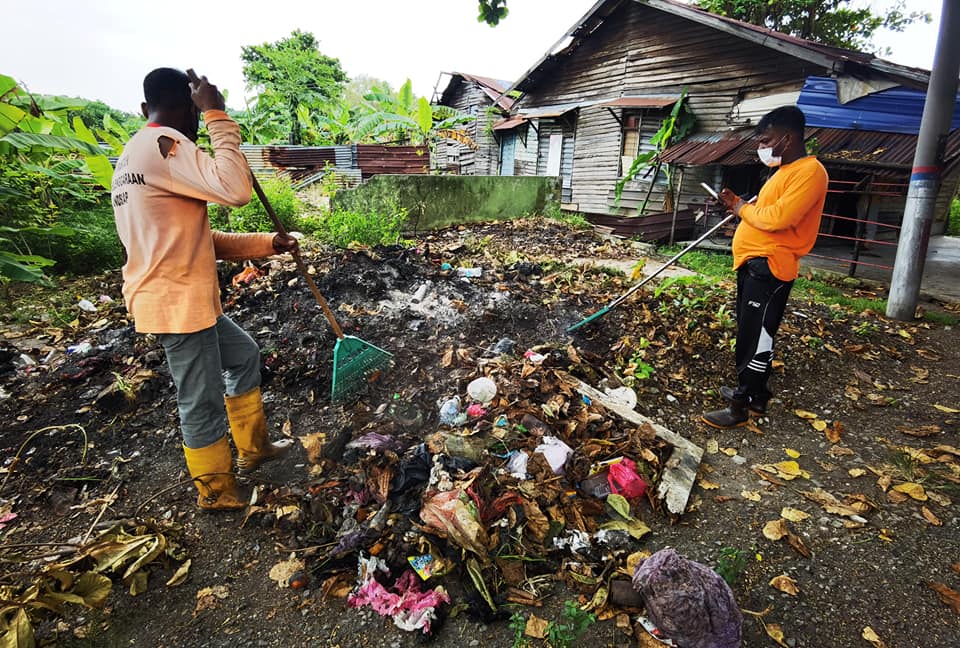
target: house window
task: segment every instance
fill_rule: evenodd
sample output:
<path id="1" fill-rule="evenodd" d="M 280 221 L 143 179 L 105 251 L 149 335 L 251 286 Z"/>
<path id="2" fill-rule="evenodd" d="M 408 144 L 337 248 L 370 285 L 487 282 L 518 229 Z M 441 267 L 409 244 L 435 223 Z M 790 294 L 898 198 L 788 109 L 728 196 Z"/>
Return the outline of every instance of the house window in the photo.
<path id="1" fill-rule="evenodd" d="M 641 125 L 642 121 L 640 113 L 624 113 L 622 120 L 622 136 L 621 141 L 620 176 L 626 174 L 640 150 Z"/>

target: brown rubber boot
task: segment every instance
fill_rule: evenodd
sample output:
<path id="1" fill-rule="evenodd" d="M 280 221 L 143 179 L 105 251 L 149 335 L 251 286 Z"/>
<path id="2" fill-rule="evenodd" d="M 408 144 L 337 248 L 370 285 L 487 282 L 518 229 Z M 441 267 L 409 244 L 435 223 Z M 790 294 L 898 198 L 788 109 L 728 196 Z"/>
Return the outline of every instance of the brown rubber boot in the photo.
<path id="1" fill-rule="evenodd" d="M 232 471 L 230 447 L 226 437 L 221 437 L 217 442 L 202 448 L 194 449 L 183 447 L 188 469 L 199 492 L 197 504 L 204 511 L 226 511 L 242 509 L 247 505 L 240 497 L 235 476 Z"/>
<path id="2" fill-rule="evenodd" d="M 292 439 L 285 439 L 271 443 L 267 437 L 266 422 L 260 388 L 256 387 L 248 392 L 235 396 L 226 396 L 225 400 L 227 416 L 233 439 L 238 451 L 237 468 L 240 473 L 251 472 L 264 462 L 285 453 L 292 445 Z"/>
<path id="3" fill-rule="evenodd" d="M 702 421 L 710 426 L 721 429 L 730 429 L 742 426 L 748 422 L 750 417 L 747 408 L 745 399 L 735 399 L 730 402 L 729 407 L 722 409 L 709 412 L 702 416 Z"/>

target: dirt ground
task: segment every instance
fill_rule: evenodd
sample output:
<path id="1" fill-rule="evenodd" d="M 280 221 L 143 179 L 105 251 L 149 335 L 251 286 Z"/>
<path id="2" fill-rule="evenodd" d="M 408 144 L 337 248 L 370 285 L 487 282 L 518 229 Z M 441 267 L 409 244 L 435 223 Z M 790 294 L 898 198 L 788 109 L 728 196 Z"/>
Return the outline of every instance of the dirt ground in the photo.
<path id="1" fill-rule="evenodd" d="M 511 614 L 558 621 L 565 601 L 593 602 L 599 618 L 574 645 L 638 645 L 633 623 L 638 611 L 595 598 L 611 579 L 626 580 L 637 557 L 667 547 L 714 568 L 734 551 L 744 558 L 733 589 L 744 616 L 744 646 L 782 646 L 867 646 L 865 627 L 891 648 L 958 646 L 960 612 L 949 591 L 960 590 L 960 442 L 960 352 L 956 328 L 925 323 L 905 324 L 817 304 L 794 292 L 778 340 L 774 399 L 767 416 L 735 431 L 715 431 L 698 422 L 701 412 L 722 406 L 715 389 L 732 379 L 733 284 L 671 279 L 570 336 L 564 330 L 633 284 L 632 278 L 566 264 L 577 257 L 627 258 L 637 250 L 556 223 L 534 220 L 450 229 L 421 237 L 409 248 L 352 251 L 306 250 L 307 261 L 347 332 L 395 353 L 395 363 L 355 402 L 330 404 L 333 336 L 291 262 L 268 260 L 250 283 L 232 283 L 241 266 L 222 266 L 225 309 L 263 348 L 264 391 L 272 435 L 298 439 L 293 451 L 242 481 L 257 497 L 247 513 L 198 514 L 182 457 L 173 388 L 156 341 L 134 333 L 120 301 L 118 272 L 59 288 L 96 303 L 95 313 L 76 309 L 57 320 L 44 314 L 45 293 L 0 329 L 0 445 L 4 458 L 0 496 L 0 552 L 4 604 L 24 599 L 24 588 L 52 564 L 78 558 L 100 532 L 121 527 L 130 537 L 162 537 L 166 547 L 134 578 L 112 573 L 113 589 L 98 610 L 67 604 L 61 616 L 35 609 L 32 616 L 38 644 L 65 646 L 415 646 L 515 646 Z M 602 502 L 576 490 L 591 463 L 623 455 L 634 456 L 648 481 L 657 482 L 668 449 L 603 409 L 565 391 L 558 376 L 567 371 L 592 385 L 631 385 L 638 397 L 636 410 L 706 449 L 686 513 L 675 518 L 652 495 L 634 501 L 632 512 L 652 530 L 638 540 L 621 532 L 617 543 L 601 544 L 593 532 L 611 516 Z M 449 561 L 452 570 L 423 584 L 444 587 L 450 598 L 428 636 L 402 630 L 370 609 L 348 607 L 344 598 L 356 583 L 358 556 L 375 553 L 389 564 L 394 577 L 425 546 Z M 419 519 L 421 488 L 400 488 L 412 452 L 423 442 L 430 454 L 473 458 L 476 462 L 444 466 L 456 483 L 459 468 L 481 466 L 471 491 L 487 527 L 482 550 L 469 552 Z M 498 382 L 498 399 L 460 435 L 438 422 L 438 404 L 483 374 Z M 575 450 L 565 476 L 555 476 L 533 450 L 540 438 L 524 416 L 537 418 Z M 530 479 L 520 481 L 502 469 L 509 449 L 531 452 Z M 592 544 L 575 552 L 554 547 L 550 541 L 582 526 Z M 293 590 L 276 565 L 302 560 L 305 586 Z M 471 561 L 490 591 L 494 612 L 468 575 Z M 794 595 L 769 585 L 782 574 L 796 582 Z M 480 278 L 458 278 L 457 267 L 480 267 Z M 188 569 L 177 585 L 165 585 L 188 560 Z M 86 340 L 93 346 L 87 353 L 65 350 Z"/>

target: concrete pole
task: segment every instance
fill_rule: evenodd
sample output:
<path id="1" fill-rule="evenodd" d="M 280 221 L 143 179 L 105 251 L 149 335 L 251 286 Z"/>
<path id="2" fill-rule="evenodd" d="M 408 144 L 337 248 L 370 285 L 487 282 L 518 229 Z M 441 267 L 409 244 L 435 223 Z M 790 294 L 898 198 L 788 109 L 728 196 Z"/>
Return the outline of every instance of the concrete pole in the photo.
<path id="1" fill-rule="evenodd" d="M 897 251 L 886 315 L 891 318 L 906 321 L 912 320 L 915 314 L 937 196 L 940 186 L 945 140 L 950 128 L 956 98 L 960 68 L 960 5 L 957 0 L 944 0 L 936 49 L 917 144 Z"/>

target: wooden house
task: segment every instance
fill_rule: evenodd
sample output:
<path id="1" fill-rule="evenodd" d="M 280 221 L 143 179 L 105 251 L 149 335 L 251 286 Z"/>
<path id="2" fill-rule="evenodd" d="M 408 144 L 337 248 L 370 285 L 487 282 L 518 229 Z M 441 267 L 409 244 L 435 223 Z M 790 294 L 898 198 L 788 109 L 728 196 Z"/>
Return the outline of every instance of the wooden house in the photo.
<path id="1" fill-rule="evenodd" d="M 829 47 L 714 14 L 671 0 L 599 0 L 550 50 L 507 90 L 517 96 L 510 118 L 492 125 L 501 143 L 502 164 L 515 159 L 519 140 L 534 143 L 523 150 L 528 162 L 513 164 L 516 173 L 561 175 L 565 208 L 580 211 L 599 224 L 615 216 L 637 216 L 640 205 L 648 205 L 644 213 L 677 211 L 688 216 L 706 200 L 700 181 L 719 187 L 723 183 L 744 194 L 755 192 L 764 179 L 751 142 L 753 128 L 762 115 L 780 105 L 796 104 L 809 78 L 833 79 L 839 101 L 846 103 L 890 88 L 925 89 L 929 72 L 897 65 L 863 53 Z M 839 183 L 832 183 L 830 209 L 858 215 L 901 214 L 916 136 L 859 130 L 818 126 L 813 134 L 819 155 Z M 696 121 L 690 137 L 658 155 L 661 165 L 653 165 L 627 184 L 619 202 L 614 190 L 638 154 L 654 149 L 649 142 L 682 95 Z M 950 196 L 956 188 L 960 153 L 960 131 L 952 132 L 937 219 L 943 224 Z M 842 218 L 824 226 L 846 228 Z M 862 199 L 873 190 L 877 201 Z"/>
<path id="2" fill-rule="evenodd" d="M 454 72 L 441 74 L 437 88 L 449 77 L 442 92 L 435 92 L 434 101 L 436 105 L 448 106 L 464 114 L 474 116 L 474 120 L 462 127 L 472 142 L 464 142 L 451 139 L 442 140 L 437 144 L 433 158 L 433 168 L 441 172 L 463 175 L 498 175 L 500 147 L 491 126 L 508 114 L 513 105 L 513 100 L 506 94 L 509 82 L 471 74 Z"/>

